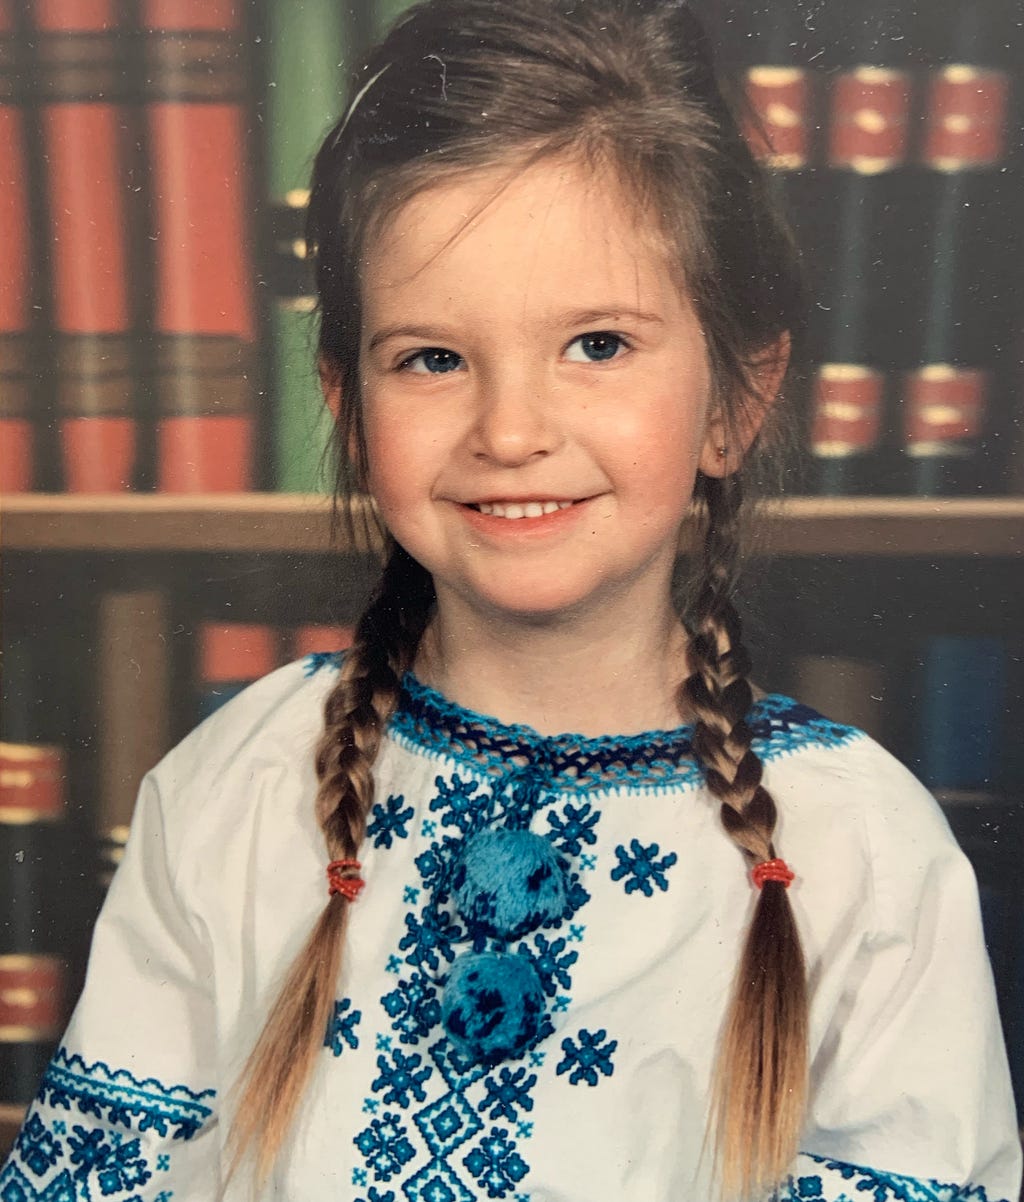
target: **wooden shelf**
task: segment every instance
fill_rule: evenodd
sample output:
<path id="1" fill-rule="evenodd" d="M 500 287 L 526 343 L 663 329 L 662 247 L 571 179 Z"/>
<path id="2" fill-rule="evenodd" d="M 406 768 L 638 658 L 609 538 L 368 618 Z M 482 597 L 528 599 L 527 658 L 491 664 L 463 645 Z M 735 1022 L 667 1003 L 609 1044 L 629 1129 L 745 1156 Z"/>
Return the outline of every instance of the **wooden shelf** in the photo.
<path id="1" fill-rule="evenodd" d="M 11 494 L 0 498 L 0 547 L 10 550 L 138 552 L 324 552 L 332 549 L 329 539 L 330 499 L 319 495 L 252 493 L 179 496 L 156 494 L 81 495 L 63 494 Z M 961 556 L 1016 557 L 1024 551 L 1024 497 L 961 499 L 885 497 L 796 497 L 770 506 L 768 523 L 754 550 L 787 556 Z M 345 536 L 334 551 L 369 550 L 376 544 L 373 536 L 361 534 L 354 544 Z M 368 503 L 361 508 L 361 517 L 370 516 Z"/>

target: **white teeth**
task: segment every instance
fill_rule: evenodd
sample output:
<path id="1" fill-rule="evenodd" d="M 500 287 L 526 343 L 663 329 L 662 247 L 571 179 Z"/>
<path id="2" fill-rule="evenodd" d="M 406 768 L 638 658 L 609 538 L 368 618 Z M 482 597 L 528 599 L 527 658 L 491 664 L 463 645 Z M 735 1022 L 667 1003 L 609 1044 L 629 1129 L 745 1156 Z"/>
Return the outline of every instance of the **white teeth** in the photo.
<path id="1" fill-rule="evenodd" d="M 481 503 L 477 506 L 482 513 L 507 519 L 534 518 L 570 507 L 575 502 L 571 501 L 548 501 L 544 502 L 506 503 Z"/>

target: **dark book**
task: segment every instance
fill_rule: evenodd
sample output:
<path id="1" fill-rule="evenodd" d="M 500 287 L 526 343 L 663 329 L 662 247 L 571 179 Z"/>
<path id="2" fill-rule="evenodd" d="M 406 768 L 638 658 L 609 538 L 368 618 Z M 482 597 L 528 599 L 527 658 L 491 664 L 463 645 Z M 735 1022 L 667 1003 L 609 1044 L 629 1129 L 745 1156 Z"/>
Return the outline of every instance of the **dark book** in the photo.
<path id="1" fill-rule="evenodd" d="M 887 684 L 885 669 L 879 663 L 837 655 L 801 655 L 794 660 L 792 692 L 795 698 L 831 719 L 860 729 L 882 743 L 889 744 L 890 739 L 886 724 Z"/>
<path id="2" fill-rule="evenodd" d="M 1003 68 L 1005 29 L 996 3 L 961 6 L 938 23 L 932 52 L 937 65 L 930 71 L 925 92 L 923 136 L 919 152 L 917 223 L 922 235 L 918 244 L 919 265 L 911 290 L 920 299 L 912 344 L 915 360 L 905 366 L 901 388 L 905 491 L 921 494 L 970 494 L 987 490 L 998 475 L 989 469 L 982 451 L 987 426 L 991 368 L 996 349 L 1001 304 L 997 282 L 1003 274 L 997 190 L 1006 184 L 1000 173 L 1006 156 L 1009 77 Z"/>
<path id="3" fill-rule="evenodd" d="M 1006 641 L 991 637 L 944 635 L 931 638 L 924 645 L 921 663 L 918 744 L 914 767 L 925 784 L 934 790 L 997 792 L 1004 782 L 1003 759 L 1006 740 L 1004 728 L 1008 690 Z"/>
<path id="4" fill-rule="evenodd" d="M 105 889 L 123 853 L 140 784 L 145 773 L 154 766 L 170 747 L 170 658 L 168 638 L 167 599 L 162 591 L 154 589 L 109 592 L 99 597 L 97 642 L 98 658 L 96 675 L 99 728 L 99 799 L 96 818 L 99 847 L 99 884 Z"/>
<path id="5" fill-rule="evenodd" d="M 39 652 L 24 631 L 6 629 L 3 648 L 3 707 L 0 722 L 0 859 L 5 887 L 0 895 L 0 1105 L 24 1104 L 31 1100 L 63 1026 L 65 973 L 60 899 L 62 882 L 59 869 L 66 789 L 63 749 L 40 741 Z"/>
<path id="6" fill-rule="evenodd" d="M 898 202 L 902 189 L 902 171 L 907 159 L 912 77 L 893 52 L 874 44 L 863 49 L 877 58 L 841 69 L 832 79 L 828 112 L 828 171 L 821 199 L 822 220 L 828 220 L 831 232 L 815 283 L 814 355 L 819 359 L 810 394 L 809 447 L 814 467 L 814 490 L 828 495 L 888 491 L 884 448 L 884 417 L 889 350 L 893 320 L 890 280 L 892 258 L 886 217 Z"/>
<path id="7" fill-rule="evenodd" d="M 153 321 L 155 340 L 152 387 L 157 413 L 156 448 L 156 488 L 166 492 L 249 491 L 254 483 L 256 368 L 249 169 L 246 109 L 249 63 L 240 5 L 220 2 L 201 4 L 191 0 L 144 0 L 140 14 L 144 51 L 143 96 L 149 167 L 154 282 Z"/>
<path id="8" fill-rule="evenodd" d="M 125 112 L 126 39 L 115 3 L 73 3 L 58 5 L 35 0 L 30 4 L 37 50 L 35 72 L 46 181 L 53 319 L 56 339 L 57 398 L 64 487 L 73 492 L 125 491 L 133 487 L 138 446 L 134 370 L 134 310 L 130 267 L 134 216 L 128 166 L 130 153 Z"/>
<path id="9" fill-rule="evenodd" d="M 271 268 L 274 428 L 276 490 L 288 492 L 332 492 L 335 470 L 326 453 L 334 420 L 322 397 L 315 358 L 316 332 L 313 316 L 315 305 L 311 262 L 307 260 L 304 232 L 312 160 L 321 138 L 343 109 L 348 81 L 346 68 L 356 36 L 352 11 L 332 0 L 310 0 L 299 7 L 279 0 L 266 8 L 266 28 L 269 53 L 266 79 L 267 189 L 271 203 L 273 255 Z"/>
<path id="10" fill-rule="evenodd" d="M 13 0 L 0 0 L 0 227 L 4 232 L 0 240 L 0 375 L 0 492 L 26 492 L 34 487 L 38 417 L 33 407 L 31 367 L 33 355 L 30 334 L 32 328 L 31 237 L 27 175 L 27 151 L 24 107 L 27 87 L 24 66 L 24 47 L 16 26 Z"/>

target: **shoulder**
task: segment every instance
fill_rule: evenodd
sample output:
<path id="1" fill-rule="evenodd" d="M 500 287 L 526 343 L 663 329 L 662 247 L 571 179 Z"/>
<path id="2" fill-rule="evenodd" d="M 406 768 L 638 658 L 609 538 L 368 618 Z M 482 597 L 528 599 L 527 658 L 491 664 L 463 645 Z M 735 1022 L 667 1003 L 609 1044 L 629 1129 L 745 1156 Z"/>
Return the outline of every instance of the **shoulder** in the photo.
<path id="1" fill-rule="evenodd" d="M 768 715 L 760 730 L 754 722 L 755 745 L 765 765 L 765 782 L 778 806 L 780 836 L 808 860 L 827 863 L 835 873 L 840 862 L 859 865 L 864 884 L 883 912 L 917 894 L 931 880 L 961 879 L 973 889 L 973 874 L 935 797 L 897 757 L 864 732 L 835 722 L 787 698 L 768 697 L 759 703 L 759 710 L 768 703 Z"/>
<path id="2" fill-rule="evenodd" d="M 148 775 L 158 794 L 165 817 L 169 822 L 180 816 L 191 823 L 219 800 L 223 808 L 226 798 L 240 797 L 270 774 L 293 774 L 312 766 L 313 752 L 323 726 L 323 705 L 336 681 L 341 654 L 313 655 L 290 662 L 252 683 L 200 723 L 162 758 Z"/>

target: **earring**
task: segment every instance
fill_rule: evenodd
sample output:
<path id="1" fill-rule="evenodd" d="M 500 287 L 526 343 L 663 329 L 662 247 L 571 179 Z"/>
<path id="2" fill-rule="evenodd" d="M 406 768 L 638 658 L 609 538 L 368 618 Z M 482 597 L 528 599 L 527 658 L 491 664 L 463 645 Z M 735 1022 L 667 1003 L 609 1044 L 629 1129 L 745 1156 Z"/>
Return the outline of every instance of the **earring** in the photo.
<path id="1" fill-rule="evenodd" d="M 716 453 L 719 460 L 724 460 L 727 456 L 728 452 L 726 446 L 723 445 L 716 448 Z"/>

